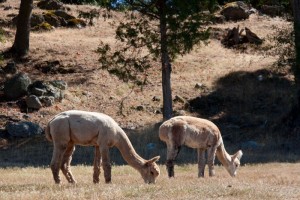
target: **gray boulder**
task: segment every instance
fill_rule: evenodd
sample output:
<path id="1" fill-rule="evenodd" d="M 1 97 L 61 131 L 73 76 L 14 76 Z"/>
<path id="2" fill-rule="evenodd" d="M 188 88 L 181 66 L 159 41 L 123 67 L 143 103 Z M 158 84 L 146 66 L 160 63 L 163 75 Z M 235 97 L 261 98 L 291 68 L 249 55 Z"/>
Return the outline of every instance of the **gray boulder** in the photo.
<path id="1" fill-rule="evenodd" d="M 55 15 L 64 19 L 67 21 L 73 19 L 77 19 L 75 17 L 69 14 L 65 11 L 61 10 L 58 10 L 54 11 L 54 13 Z"/>
<path id="2" fill-rule="evenodd" d="M 18 137 L 23 138 L 32 136 L 36 135 L 40 135 L 43 134 L 43 128 L 41 128 L 38 124 L 30 122 L 17 122 L 19 123 L 14 122 L 10 122 L 6 125 L 6 129 L 9 135 L 13 137 Z"/>
<path id="3" fill-rule="evenodd" d="M 4 72 L 8 74 L 15 74 L 17 71 L 16 63 L 14 62 L 8 62 L 7 64 L 3 69 Z"/>
<path id="4" fill-rule="evenodd" d="M 37 5 L 40 9 L 53 10 L 64 9 L 63 3 L 58 0 L 44 0 L 40 1 Z"/>
<path id="5" fill-rule="evenodd" d="M 39 98 L 41 102 L 43 105 L 44 106 L 49 107 L 53 105 L 54 105 L 54 101 L 55 101 L 54 97 L 50 96 L 42 96 Z"/>
<path id="6" fill-rule="evenodd" d="M 59 80 L 55 80 L 55 81 L 46 82 L 40 81 L 36 81 L 28 86 L 28 93 L 32 95 L 35 95 L 39 97 L 46 96 L 53 97 L 57 100 L 61 100 L 63 97 L 63 91 L 61 90 L 65 90 L 67 87 L 67 83 L 63 81 Z"/>
<path id="7" fill-rule="evenodd" d="M 48 82 L 55 87 L 56 87 L 62 90 L 66 90 L 67 88 L 68 87 L 66 82 L 61 80 L 55 80 Z"/>
<path id="8" fill-rule="evenodd" d="M 21 97 L 27 94 L 27 89 L 30 84 L 31 84 L 31 80 L 26 73 L 20 73 L 10 78 L 12 79 L 7 80 L 4 85 L 4 94 L 6 98 L 11 99 L 16 99 Z"/>
<path id="9" fill-rule="evenodd" d="M 57 27 L 63 26 L 64 25 L 64 21 L 62 25 L 61 20 L 62 22 L 61 18 L 52 13 L 49 12 L 43 15 L 46 22 L 52 26 Z"/>
<path id="10" fill-rule="evenodd" d="M 26 102 L 27 107 L 33 109 L 40 109 L 42 106 L 42 104 L 38 97 L 34 95 L 29 95 L 31 96 L 27 96 L 25 100 Z"/>
<path id="11" fill-rule="evenodd" d="M 235 1 L 237 2 L 232 2 L 225 4 L 223 8 L 220 12 L 220 14 L 224 16 L 226 19 L 227 20 L 231 20 L 235 21 L 247 19 L 249 18 L 249 14 L 248 11 L 250 8 L 248 5 L 241 1 Z"/>
<path id="12" fill-rule="evenodd" d="M 34 27 L 44 22 L 45 20 L 44 16 L 41 14 L 34 14 L 36 13 L 32 14 L 31 19 L 31 27 Z"/>

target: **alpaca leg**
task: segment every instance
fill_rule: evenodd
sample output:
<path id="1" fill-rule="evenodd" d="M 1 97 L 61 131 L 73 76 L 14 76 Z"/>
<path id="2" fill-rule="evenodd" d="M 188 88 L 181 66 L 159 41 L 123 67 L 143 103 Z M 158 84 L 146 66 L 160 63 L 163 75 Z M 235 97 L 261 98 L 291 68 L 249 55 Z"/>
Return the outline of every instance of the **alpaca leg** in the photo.
<path id="1" fill-rule="evenodd" d="M 209 149 L 208 147 L 207 153 L 207 157 L 208 157 L 207 161 L 209 169 L 209 176 L 213 176 L 215 175 L 214 164 L 216 152 L 216 148 L 212 147 L 210 147 Z"/>
<path id="2" fill-rule="evenodd" d="M 111 183 L 111 165 L 109 156 L 109 152 L 108 148 L 105 148 L 101 150 L 102 160 L 102 165 L 104 173 L 105 181 L 107 183 Z"/>
<path id="3" fill-rule="evenodd" d="M 95 146 L 94 158 L 94 162 L 93 164 L 94 168 L 93 181 L 95 183 L 99 183 L 99 176 L 101 172 L 100 170 L 101 162 L 101 156 L 99 147 Z"/>
<path id="4" fill-rule="evenodd" d="M 167 160 L 166 165 L 167 170 L 169 178 L 174 177 L 175 176 L 174 171 L 174 161 L 172 160 Z"/>
<path id="5" fill-rule="evenodd" d="M 72 159 L 72 155 L 75 150 L 75 145 L 73 143 L 69 143 L 66 150 L 65 150 L 62 161 L 61 165 L 61 169 L 66 178 L 69 183 L 76 183 L 76 181 L 74 179 L 70 169 L 70 164 Z"/>
<path id="6" fill-rule="evenodd" d="M 168 176 L 170 177 L 174 177 L 175 176 L 174 169 L 174 162 L 180 151 L 181 147 L 181 146 L 174 145 L 170 144 L 167 144 L 167 158 L 166 167 L 168 172 Z"/>
<path id="7" fill-rule="evenodd" d="M 205 155 L 205 149 L 200 149 L 199 147 L 198 152 L 198 177 L 204 177 L 205 167 L 206 162 Z"/>
<path id="8" fill-rule="evenodd" d="M 52 171 L 53 177 L 55 181 L 56 184 L 60 184 L 60 179 L 59 172 L 62 159 L 64 151 L 65 151 L 66 147 L 64 146 L 60 146 L 54 145 L 54 147 L 52 159 L 50 165 L 50 167 Z"/>

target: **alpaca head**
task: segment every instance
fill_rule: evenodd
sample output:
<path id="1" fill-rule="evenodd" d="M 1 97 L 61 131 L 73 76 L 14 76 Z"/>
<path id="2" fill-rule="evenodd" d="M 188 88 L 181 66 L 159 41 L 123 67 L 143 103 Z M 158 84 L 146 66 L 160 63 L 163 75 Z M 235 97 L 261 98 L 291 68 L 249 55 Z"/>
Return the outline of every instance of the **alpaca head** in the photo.
<path id="1" fill-rule="evenodd" d="M 157 156 L 151 159 L 146 161 L 143 168 L 142 168 L 140 172 L 142 176 L 143 180 L 144 178 L 145 183 L 154 183 L 156 182 L 156 178 L 159 176 L 160 172 L 160 170 L 158 166 L 155 162 L 158 160 L 159 160 L 160 156 Z"/>
<path id="2" fill-rule="evenodd" d="M 241 150 L 238 151 L 238 152 L 231 156 L 231 160 L 229 165 L 226 168 L 229 173 L 232 177 L 235 177 L 237 173 L 237 170 L 240 165 L 240 160 L 243 154 Z"/>

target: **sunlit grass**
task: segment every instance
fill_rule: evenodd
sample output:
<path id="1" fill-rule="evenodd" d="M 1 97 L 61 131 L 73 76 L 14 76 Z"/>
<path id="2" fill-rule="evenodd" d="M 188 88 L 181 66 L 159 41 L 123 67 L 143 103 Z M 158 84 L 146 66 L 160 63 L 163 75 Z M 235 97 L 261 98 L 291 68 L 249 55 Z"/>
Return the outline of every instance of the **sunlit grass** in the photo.
<path id="1" fill-rule="evenodd" d="M 269 164 L 261 164 L 242 166 L 236 178 L 232 178 L 228 175 L 223 166 L 216 166 L 216 176 L 211 178 L 207 177 L 203 178 L 197 178 L 197 165 L 175 165 L 175 178 L 169 179 L 166 173 L 165 166 L 160 166 L 162 174 L 158 179 L 156 184 L 146 185 L 137 171 L 127 165 L 121 166 L 113 166 L 112 171 L 112 184 L 105 184 L 103 174 L 100 175 L 100 184 L 93 184 L 92 179 L 92 166 L 73 166 L 72 171 L 78 183 L 74 185 L 68 184 L 64 177 L 62 177 L 62 184 L 58 185 L 54 184 L 50 168 L 5 168 L 0 169 L 1 178 L 0 181 L 0 199 L 28 199 L 32 200 L 37 199 L 300 199 L 300 193 L 299 187 L 300 183 L 300 163 L 293 164 L 289 163 L 273 163 Z"/>

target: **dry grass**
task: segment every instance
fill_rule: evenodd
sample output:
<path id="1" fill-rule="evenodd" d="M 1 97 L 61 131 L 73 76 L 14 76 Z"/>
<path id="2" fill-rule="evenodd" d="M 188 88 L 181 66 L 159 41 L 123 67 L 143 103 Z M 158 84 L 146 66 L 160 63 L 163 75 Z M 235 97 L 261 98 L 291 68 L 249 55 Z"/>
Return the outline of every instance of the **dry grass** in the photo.
<path id="1" fill-rule="evenodd" d="M 71 109 L 81 109 L 85 110 L 103 112 L 113 117 L 124 127 L 132 128 L 141 127 L 162 121 L 162 114 L 155 114 L 155 110 L 161 110 L 162 102 L 152 102 L 152 96 L 162 96 L 160 65 L 153 62 L 153 67 L 148 73 L 149 84 L 142 89 L 136 88 L 132 89 L 132 85 L 121 81 L 99 68 L 98 60 L 99 56 L 95 52 L 101 41 L 115 45 L 114 32 L 114 25 L 123 18 L 121 13 L 113 13 L 113 18 L 107 19 L 100 18 L 95 20 L 95 26 L 79 29 L 71 29 L 59 28 L 50 32 L 32 32 L 30 40 L 30 52 L 27 61 L 18 63 L 19 71 L 27 72 L 33 80 L 44 80 L 61 79 L 67 81 L 69 89 L 63 102 L 58 102 L 55 108 L 43 108 L 37 112 L 30 114 L 32 120 L 44 125 L 53 115 L 59 112 Z M 219 40 L 211 39 L 207 45 L 201 45 L 189 54 L 179 58 L 173 63 L 172 84 L 173 96 L 178 95 L 190 99 L 202 94 L 200 90 L 195 90 L 196 83 L 202 83 L 213 91 L 218 79 L 236 71 L 245 71 L 251 73 L 261 69 L 269 68 L 277 56 L 266 57 L 264 51 L 256 51 L 250 49 L 240 52 L 222 47 Z M 279 18 L 270 18 L 265 16 L 251 15 L 250 19 L 239 22 L 229 22 L 211 26 L 222 29 L 231 28 L 239 25 L 241 29 L 246 26 L 266 40 L 264 45 L 268 46 L 270 42 L 266 36 L 274 34 L 274 27 L 289 26 L 289 22 Z M 62 66 L 69 66 L 77 71 L 73 74 L 44 74 L 34 68 L 44 62 L 58 60 Z M 1 4 L 4 6 L 11 5 L 12 9 L 1 12 L 0 17 L 6 20 L 11 20 L 10 14 L 18 12 L 19 1 L 9 1 Z M 15 28 L 10 27 L 4 27 L 10 34 L 5 43 L 1 44 L 0 51 L 11 47 L 14 37 Z M 79 6 L 69 5 L 72 15 L 77 16 L 80 10 L 89 10 L 95 8 L 91 6 Z M 20 116 L 17 109 L 0 105 L 1 112 L 14 116 Z M 123 113 L 125 116 L 119 114 L 121 102 L 125 97 Z M 183 108 L 182 103 L 174 103 L 174 110 L 179 110 Z M 138 112 L 135 108 L 140 105 L 144 105 L 146 110 Z M 187 115 L 197 115 L 197 113 L 192 113 L 187 110 Z M 36 7 L 33 12 L 42 12 Z"/>
<path id="2" fill-rule="evenodd" d="M 245 155 L 241 163 L 277 161 L 288 161 L 299 162 L 298 140 L 289 136 L 281 137 L 274 134 L 275 130 L 270 128 L 273 124 L 277 124 L 279 119 L 288 112 L 293 100 L 293 76 L 289 73 L 277 74 L 270 70 L 277 58 L 276 54 L 267 56 L 273 44 L 269 37 L 276 34 L 274 27 L 281 28 L 292 24 L 280 18 L 272 18 L 252 14 L 248 20 L 214 25 L 212 27 L 224 30 L 238 25 L 242 28 L 248 27 L 265 41 L 262 47 L 246 47 L 241 51 L 224 48 L 218 39 L 210 39 L 208 45 L 198 45 L 190 54 L 180 57 L 174 62 L 171 80 L 173 96 L 179 95 L 189 100 L 201 95 L 202 107 L 197 111 L 186 110 L 186 114 L 209 118 L 216 122 L 223 134 L 226 148 L 231 153 L 237 150 L 243 141 L 256 140 L 262 144 L 271 143 L 270 147 L 256 151 L 243 149 Z M 62 186 L 55 185 L 49 168 L 34 168 L 25 166 L 36 166 L 47 165 L 51 158 L 51 145 L 38 139 L 36 146 L 31 143 L 21 146 L 13 140 L 8 149 L 0 149 L 1 166 L 7 168 L 0 168 L 0 199 L 149 199 L 296 199 L 300 199 L 300 164 L 278 163 L 247 165 L 241 167 L 237 178 L 231 179 L 223 167 L 216 166 L 217 177 L 211 178 L 197 179 L 197 165 L 183 165 L 175 167 L 176 179 L 168 179 L 165 171 L 165 167 L 161 165 L 162 174 L 155 185 L 145 185 L 137 172 L 128 166 L 114 166 L 112 175 L 113 183 L 108 185 L 104 183 L 102 174 L 99 185 L 92 184 L 92 166 L 81 166 L 71 167 L 79 184 L 70 186 L 64 179 Z M 121 13 L 113 13 L 113 18 L 105 20 L 101 18 L 95 20 L 95 26 L 79 29 L 58 28 L 50 32 L 31 32 L 30 51 L 27 59 L 17 63 L 18 70 L 29 74 L 32 80 L 46 80 L 61 79 L 66 81 L 69 87 L 64 100 L 49 108 L 43 108 L 33 113 L 27 113 L 30 121 L 37 122 L 42 126 L 57 113 L 71 109 L 80 109 L 105 113 L 111 116 L 124 128 L 135 129 L 143 126 L 143 134 L 138 131 L 139 135 L 129 134 L 137 151 L 144 157 L 151 157 L 144 145 L 150 142 L 156 143 L 158 148 L 153 153 L 162 155 L 161 164 L 165 161 L 166 148 L 157 139 L 157 125 L 162 119 L 162 114 L 155 114 L 155 110 L 161 110 L 162 101 L 156 102 L 152 101 L 153 96 L 162 97 L 160 66 L 153 62 L 153 67 L 148 74 L 149 83 L 141 90 L 128 83 L 124 83 L 99 68 L 98 56 L 95 52 L 101 41 L 115 45 L 113 24 L 122 19 Z M 10 118 L 24 120 L 23 116 L 15 102 L 0 102 L 0 112 L 3 119 L 0 119 L 0 129 L 4 127 L 6 120 Z M 45 61 L 57 61 L 62 65 L 75 69 L 76 73 L 66 74 L 44 74 L 35 68 Z M 0 20 L 11 20 L 11 14 L 18 14 L 19 0 L 10 0 L 0 5 Z M 6 34 L 4 43 L 0 43 L 0 52 L 11 47 L 14 39 L 15 27 L 8 26 L 3 28 Z M 93 150 L 89 149 L 85 152 L 74 156 L 74 164 L 91 163 Z M 195 152 L 187 150 L 178 156 L 178 163 L 195 162 L 196 158 Z M 70 6 L 71 12 L 77 17 L 79 10 L 87 11 L 95 7 L 89 6 Z M 124 116 L 119 114 L 120 103 L 124 97 Z M 193 88 L 197 82 L 206 85 L 205 90 Z M 184 105 L 180 103 L 174 103 L 174 110 L 183 109 Z M 135 109 L 139 105 L 143 105 L 147 108 L 141 112 Z M 265 81 L 257 82 L 257 75 L 263 75 Z M 0 85 L 9 76 L 0 75 Z M 156 126 L 154 130 L 146 129 L 147 125 Z M 11 60 L 4 60 L 0 65 L 2 67 Z M 4 6 L 11 6 L 12 9 L 4 10 Z M 10 166 L 24 166 L 24 168 L 14 168 Z M 35 7 L 33 12 L 42 12 Z M 275 138 L 279 145 L 273 143 Z M 280 156 L 276 153 L 278 149 Z"/>
<path id="3" fill-rule="evenodd" d="M 78 166 L 71 168 L 78 182 L 76 185 L 67 184 L 65 178 L 60 186 L 54 184 L 51 172 L 49 168 L 12 168 L 0 169 L 1 176 L 0 183 L 0 199 L 28 199 L 32 200 L 39 199 L 144 199 L 230 199 L 300 199 L 300 193 L 299 187 L 300 183 L 300 164 L 278 163 L 271 163 L 269 164 L 264 164 L 241 166 L 237 178 L 231 178 L 222 166 L 216 166 L 216 177 L 210 178 L 197 178 L 197 169 L 196 165 L 184 165 L 175 167 L 176 178 L 172 179 L 167 178 L 166 170 L 164 166 L 160 166 L 162 173 L 156 184 L 152 185 L 144 184 L 138 172 L 128 166 L 113 166 L 112 171 L 112 184 L 105 184 L 103 180 L 103 176 L 101 173 L 100 184 L 94 185 L 92 182 L 92 166 Z"/>

